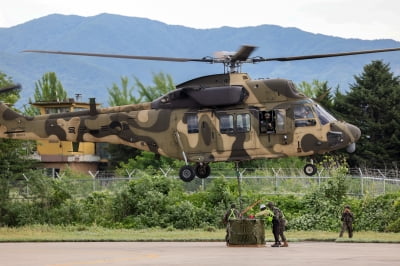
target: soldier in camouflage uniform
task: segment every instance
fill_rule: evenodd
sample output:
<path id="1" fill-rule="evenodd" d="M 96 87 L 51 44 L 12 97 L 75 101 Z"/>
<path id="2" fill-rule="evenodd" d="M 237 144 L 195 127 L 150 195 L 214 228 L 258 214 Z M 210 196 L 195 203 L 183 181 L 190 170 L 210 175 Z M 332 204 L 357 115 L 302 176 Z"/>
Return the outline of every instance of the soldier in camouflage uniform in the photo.
<path id="1" fill-rule="evenodd" d="M 343 212 L 342 213 L 341 219 L 342 223 L 342 226 L 339 237 L 342 237 L 344 232 L 347 230 L 348 232 L 349 238 L 352 238 L 353 234 L 353 224 L 354 216 L 350 209 L 350 206 L 345 206 L 345 208 Z"/>
<path id="2" fill-rule="evenodd" d="M 255 216 L 257 218 L 264 219 L 268 222 L 271 222 L 273 218 L 274 215 L 272 211 L 268 209 L 267 208 L 265 204 L 261 204 L 260 207 L 260 212 L 256 213 Z"/>
<path id="3" fill-rule="evenodd" d="M 275 243 L 270 247 L 288 247 L 288 244 L 286 238 L 284 234 L 286 223 L 286 219 L 285 219 L 282 211 L 271 202 L 267 204 L 269 208 L 273 213 L 272 226 L 272 230 L 274 237 Z M 280 237 L 283 243 L 282 245 L 279 239 Z"/>

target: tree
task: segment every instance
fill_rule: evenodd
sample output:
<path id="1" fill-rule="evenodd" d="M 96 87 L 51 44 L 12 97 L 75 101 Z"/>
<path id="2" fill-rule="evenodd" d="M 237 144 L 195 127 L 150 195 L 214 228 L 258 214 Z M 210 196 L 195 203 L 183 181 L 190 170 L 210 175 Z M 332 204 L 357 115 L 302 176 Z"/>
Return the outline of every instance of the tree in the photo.
<path id="1" fill-rule="evenodd" d="M 319 103 L 324 107 L 330 111 L 332 111 L 333 103 L 334 100 L 331 94 L 331 87 L 328 86 L 328 81 L 324 81 L 324 82 L 316 80 L 313 80 L 311 84 L 304 81 L 302 82 L 298 85 L 298 89 L 303 93 L 309 97 L 312 98 Z M 338 90 L 338 87 L 335 89 Z"/>
<path id="2" fill-rule="evenodd" d="M 8 207 L 10 202 L 9 197 L 9 188 L 10 182 L 14 182 L 17 178 L 23 178 L 22 173 L 32 168 L 35 162 L 27 158 L 29 150 L 29 142 L 9 139 L 0 139 L 0 211 L 0 217 L 9 217 L 9 212 Z M 19 98 L 19 90 L 14 90 L 12 91 L 0 94 L 0 100 L 12 106 Z M 1 72 L 0 73 L 0 89 L 13 84 L 12 78 Z M 0 219 L 0 227 L 4 221 Z"/>
<path id="3" fill-rule="evenodd" d="M 11 105 L 15 104 L 15 103 L 19 98 L 19 90 L 13 90 L 8 92 L 2 93 L 0 95 L 0 101 L 2 101 Z M 0 88 L 3 88 L 14 84 L 11 77 L 9 77 L 4 73 L 0 72 Z"/>
<path id="4" fill-rule="evenodd" d="M 131 104 L 136 104 L 142 102 L 150 102 L 154 100 L 164 94 L 176 88 L 175 87 L 171 76 L 167 74 L 161 73 L 153 75 L 154 86 L 146 86 L 136 77 L 134 77 L 135 83 L 133 86 L 129 86 L 129 81 L 128 77 L 121 77 L 121 84 L 120 88 L 115 82 L 112 87 L 107 89 L 109 94 L 109 98 L 108 102 L 110 106 L 117 106 Z M 134 96 L 135 87 L 138 91 L 139 97 Z"/>
<path id="5" fill-rule="evenodd" d="M 134 97 L 133 92 L 135 87 L 133 86 L 129 88 L 128 84 L 129 82 L 128 77 L 121 77 L 121 87 L 119 87 L 115 82 L 111 88 L 107 88 L 109 94 L 109 98 L 108 102 L 110 106 L 118 106 L 122 105 L 135 104 L 140 102 L 141 100 L 141 96 L 140 98 Z"/>
<path id="6" fill-rule="evenodd" d="M 167 75 L 161 72 L 158 74 L 154 74 L 153 77 L 153 81 L 155 85 L 156 86 L 145 86 L 140 82 L 138 78 L 135 77 L 136 85 L 138 86 L 139 90 L 139 94 L 143 97 L 146 102 L 152 101 L 169 92 L 175 89 L 175 87 L 171 76 L 167 74 Z"/>
<path id="7" fill-rule="evenodd" d="M 350 90 L 345 96 L 337 91 L 335 101 L 335 109 L 342 114 L 345 120 L 356 125 L 360 128 L 363 135 L 357 144 L 357 151 L 350 156 L 349 163 L 352 166 L 364 166 L 368 164 L 368 167 L 391 167 L 400 160 L 400 111 L 398 107 L 400 106 L 400 86 L 399 77 L 394 75 L 390 70 L 389 64 L 385 64 L 381 61 L 373 61 L 372 63 L 365 66 L 362 73 L 355 77 L 355 83 L 350 86 Z"/>
<path id="8" fill-rule="evenodd" d="M 64 89 L 61 83 L 58 79 L 55 72 L 48 72 L 43 75 L 41 80 L 38 80 L 35 84 L 35 88 L 34 97 L 35 101 L 62 101 L 66 99 L 67 99 L 67 93 Z"/>
<path id="9" fill-rule="evenodd" d="M 7 179 L 13 175 L 13 173 L 18 172 L 20 161 L 19 159 L 21 154 L 20 154 L 24 147 L 24 143 L 28 143 L 16 140 L 6 139 L 0 139 L 0 179 Z M 0 94 L 0 101 L 5 102 L 11 106 L 19 99 L 19 91 L 14 90 L 9 92 L 3 93 Z M 0 88 L 2 88 L 13 84 L 12 78 L 1 72 L 0 73 Z"/>
<path id="10" fill-rule="evenodd" d="M 38 80 L 35 84 L 34 98 L 34 102 L 55 101 L 53 102 L 63 101 L 67 99 L 67 93 L 64 89 L 61 83 L 58 79 L 55 72 L 47 72 L 42 76 L 41 80 Z M 38 109 L 34 107 L 30 106 L 31 107 L 25 108 L 25 113 L 32 115 L 39 115 L 40 113 Z M 30 98 L 28 102 L 33 102 Z"/>

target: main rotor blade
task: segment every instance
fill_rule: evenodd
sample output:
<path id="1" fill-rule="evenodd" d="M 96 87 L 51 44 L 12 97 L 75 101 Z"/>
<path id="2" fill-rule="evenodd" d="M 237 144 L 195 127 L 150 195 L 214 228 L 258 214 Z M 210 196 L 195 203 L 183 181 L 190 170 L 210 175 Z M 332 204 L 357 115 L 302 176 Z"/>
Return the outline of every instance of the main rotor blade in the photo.
<path id="1" fill-rule="evenodd" d="M 273 61 L 292 61 L 301 60 L 314 59 L 321 58 L 336 57 L 354 55 L 362 54 L 379 53 L 383 52 L 400 51 L 400 47 L 398 48 L 389 48 L 385 49 L 367 50 L 361 51 L 345 52 L 341 53 L 323 54 L 307 55 L 303 56 L 283 57 L 269 58 L 265 58 L 259 57 L 252 60 L 255 64 L 256 62 Z"/>
<path id="2" fill-rule="evenodd" d="M 92 53 L 78 52 L 70 52 L 60 51 L 38 50 L 25 50 L 22 52 L 41 53 L 53 54 L 70 55 L 84 56 L 99 57 L 105 57 L 112 58 L 129 59 L 144 60 L 161 61 L 184 62 L 194 61 L 195 62 L 206 62 L 211 63 L 214 61 L 210 58 L 203 58 L 199 59 L 187 58 L 162 57 L 150 56 L 137 56 L 131 55 L 109 54 Z"/>
<path id="3" fill-rule="evenodd" d="M 400 47 L 396 48 L 392 48 L 371 50 L 357 51 L 337 53 L 325 54 L 318 54 L 301 56 L 283 57 L 269 58 L 259 57 L 249 58 L 250 54 L 257 48 L 254 46 L 242 46 L 230 59 L 231 63 L 241 62 L 242 63 L 253 63 L 269 61 L 291 61 L 335 57 L 354 55 L 387 52 L 400 51 Z M 22 52 L 42 53 L 53 54 L 70 55 L 113 58 L 128 59 L 144 60 L 161 61 L 184 62 L 196 62 L 219 63 L 226 63 L 226 60 L 219 60 L 215 58 L 208 57 L 204 57 L 199 59 L 193 58 L 183 58 L 167 57 L 145 56 L 126 55 L 114 54 L 89 53 L 81 52 L 52 51 L 47 50 L 25 50 Z"/>
<path id="4" fill-rule="evenodd" d="M 4 93 L 9 92 L 15 90 L 21 89 L 21 85 L 19 84 L 11 84 L 13 85 L 9 85 L 5 87 L 0 88 L 0 93 Z"/>
<path id="5" fill-rule="evenodd" d="M 241 47 L 231 58 L 232 63 L 233 62 L 240 61 L 245 61 L 248 59 L 250 55 L 257 47 L 253 46 L 246 45 L 242 46 Z"/>

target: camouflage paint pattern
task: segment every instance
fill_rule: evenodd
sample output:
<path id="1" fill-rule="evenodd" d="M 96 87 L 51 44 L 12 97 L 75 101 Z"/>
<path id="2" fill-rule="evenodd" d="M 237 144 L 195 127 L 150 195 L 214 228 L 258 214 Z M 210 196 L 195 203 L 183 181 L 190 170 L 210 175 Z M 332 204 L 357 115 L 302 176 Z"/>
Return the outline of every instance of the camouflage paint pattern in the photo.
<path id="1" fill-rule="evenodd" d="M 292 82 L 284 79 L 269 79 L 251 80 L 247 74 L 239 73 L 232 73 L 201 77 L 181 84 L 173 91 L 152 102 L 105 108 L 91 108 L 91 110 L 31 117 L 22 115 L 8 108 L 4 103 L 0 103 L 0 138 L 84 142 L 104 142 L 125 145 L 179 159 L 184 159 L 184 153 L 191 162 L 238 161 L 262 158 L 274 158 L 292 156 L 306 156 L 344 148 L 358 140 L 362 133 L 356 126 L 330 118 L 328 122 L 323 123 L 317 110 L 321 110 L 313 100 L 299 93 Z M 275 116 L 275 132 L 260 133 L 260 114 L 271 111 Z M 312 110 L 313 119 L 303 120 L 310 124 L 306 126 L 296 126 L 295 112 L 296 107 L 307 106 Z M 233 126 L 222 130 L 222 119 L 228 119 Z M 196 123 L 189 125 L 191 118 Z M 190 132 L 189 128 L 193 126 L 194 130 Z M 245 127 L 239 128 L 239 123 Z M 280 120 L 276 120 L 279 114 Z"/>

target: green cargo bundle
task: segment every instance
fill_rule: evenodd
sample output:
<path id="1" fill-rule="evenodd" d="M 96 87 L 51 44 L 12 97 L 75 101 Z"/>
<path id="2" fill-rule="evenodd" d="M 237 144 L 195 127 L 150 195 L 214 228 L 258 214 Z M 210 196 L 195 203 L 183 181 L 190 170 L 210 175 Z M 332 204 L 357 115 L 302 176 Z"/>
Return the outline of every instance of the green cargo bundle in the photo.
<path id="1" fill-rule="evenodd" d="M 227 245 L 230 246 L 265 246 L 265 236 L 264 219 L 233 219 L 229 221 L 227 231 L 228 232 Z"/>

